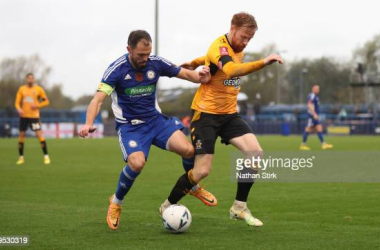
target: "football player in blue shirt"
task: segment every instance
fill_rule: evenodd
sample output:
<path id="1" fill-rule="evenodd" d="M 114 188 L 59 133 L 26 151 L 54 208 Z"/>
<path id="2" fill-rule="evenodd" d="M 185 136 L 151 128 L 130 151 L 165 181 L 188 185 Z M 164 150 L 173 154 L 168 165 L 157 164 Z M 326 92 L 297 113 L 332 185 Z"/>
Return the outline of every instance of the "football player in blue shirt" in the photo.
<path id="1" fill-rule="evenodd" d="M 319 85 L 315 85 L 312 87 L 312 91 L 308 96 L 308 101 L 307 105 L 308 109 L 308 122 L 303 135 L 303 141 L 300 147 L 300 150 L 310 150 L 310 148 L 306 144 L 307 139 L 309 134 L 315 129 L 322 144 L 322 149 L 330 149 L 334 146 L 325 142 L 324 141 L 323 130 L 322 125 L 319 118 L 320 113 L 320 109 L 319 104 L 320 106 L 318 94 L 320 90 Z"/>
<path id="2" fill-rule="evenodd" d="M 118 228 L 123 200 L 143 168 L 148 157 L 149 151 L 152 144 L 162 149 L 171 151 L 183 157 L 184 168 L 188 172 L 194 165 L 194 148 L 182 131 L 183 124 L 176 118 L 168 118 L 161 113 L 157 104 L 156 93 L 156 84 L 160 76 L 175 77 L 198 83 L 206 83 L 210 81 L 211 77 L 208 67 L 204 67 L 198 72 L 175 66 L 167 60 L 158 56 L 151 55 L 152 45 L 151 37 L 146 31 L 137 30 L 130 33 L 128 40 L 127 53 L 112 63 L 105 72 L 96 93 L 89 106 L 87 111 L 86 124 L 79 130 L 79 137 L 85 137 L 95 130 L 93 123 L 106 97 L 111 94 L 113 111 L 116 121 L 116 129 L 118 134 L 120 146 L 124 160 L 127 164 L 121 172 L 116 191 L 109 199 L 109 207 L 107 215 L 107 224 L 113 231 Z M 217 201 L 212 194 L 198 186 L 194 186 L 190 193 L 208 205 L 216 205 Z"/>

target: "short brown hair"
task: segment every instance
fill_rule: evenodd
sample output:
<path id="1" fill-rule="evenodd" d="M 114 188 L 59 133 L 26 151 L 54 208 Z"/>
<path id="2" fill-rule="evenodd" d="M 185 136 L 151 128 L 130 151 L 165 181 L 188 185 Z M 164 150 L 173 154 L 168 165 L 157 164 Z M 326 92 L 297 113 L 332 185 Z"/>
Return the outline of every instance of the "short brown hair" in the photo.
<path id="1" fill-rule="evenodd" d="M 234 15 L 231 21 L 231 25 L 233 25 L 237 27 L 243 27 L 252 28 L 256 30 L 258 29 L 258 27 L 255 18 L 250 14 L 246 12 L 241 12 Z"/>
<path id="2" fill-rule="evenodd" d="M 34 78 L 34 74 L 32 73 L 27 73 L 26 76 L 27 79 L 29 76 L 33 76 Z"/>
<path id="3" fill-rule="evenodd" d="M 147 46 L 152 42 L 152 40 L 149 34 L 149 33 L 144 30 L 136 30 L 131 32 L 128 38 L 128 44 L 133 50 L 141 40 L 143 43 L 144 41 L 144 45 Z"/>

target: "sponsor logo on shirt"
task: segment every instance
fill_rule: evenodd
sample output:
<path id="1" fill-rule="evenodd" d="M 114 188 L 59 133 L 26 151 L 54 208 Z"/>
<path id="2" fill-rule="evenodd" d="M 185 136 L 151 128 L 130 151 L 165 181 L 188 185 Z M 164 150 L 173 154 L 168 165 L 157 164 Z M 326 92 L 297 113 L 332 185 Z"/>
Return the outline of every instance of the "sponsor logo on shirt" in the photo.
<path id="1" fill-rule="evenodd" d="M 225 79 L 223 83 L 225 87 L 226 86 L 232 86 L 236 88 L 237 90 L 240 87 L 241 83 L 241 79 L 238 77 L 233 77 L 235 78 Z"/>
<path id="2" fill-rule="evenodd" d="M 125 89 L 124 92 L 127 95 L 131 97 L 135 97 L 148 96 L 154 93 L 156 88 L 155 85 L 150 85 L 146 86 L 141 86 L 129 88 Z"/>

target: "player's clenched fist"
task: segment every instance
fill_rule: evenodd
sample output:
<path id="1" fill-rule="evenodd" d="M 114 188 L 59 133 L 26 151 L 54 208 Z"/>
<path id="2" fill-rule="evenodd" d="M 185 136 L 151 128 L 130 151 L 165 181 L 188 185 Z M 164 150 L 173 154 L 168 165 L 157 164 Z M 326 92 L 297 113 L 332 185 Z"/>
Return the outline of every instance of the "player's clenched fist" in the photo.
<path id="1" fill-rule="evenodd" d="M 83 138 L 86 138 L 84 137 L 88 136 L 89 133 L 92 133 L 97 129 L 90 125 L 85 125 L 83 126 L 82 126 L 78 133 L 79 136 Z"/>

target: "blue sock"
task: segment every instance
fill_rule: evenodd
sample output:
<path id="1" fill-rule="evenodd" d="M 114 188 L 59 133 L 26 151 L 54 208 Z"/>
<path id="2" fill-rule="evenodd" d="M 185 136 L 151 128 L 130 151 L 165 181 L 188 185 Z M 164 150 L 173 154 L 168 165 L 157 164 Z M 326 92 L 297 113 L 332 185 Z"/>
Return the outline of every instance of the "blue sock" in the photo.
<path id="1" fill-rule="evenodd" d="M 318 136 L 322 144 L 323 142 L 324 144 L 324 137 L 322 132 L 318 132 Z"/>
<path id="2" fill-rule="evenodd" d="M 123 200 L 125 196 L 128 192 L 129 190 L 132 186 L 135 180 L 138 176 L 141 173 L 138 173 L 134 172 L 128 165 L 124 167 L 120 175 L 120 176 L 117 188 L 115 194 L 115 195 L 118 200 Z"/>
<path id="3" fill-rule="evenodd" d="M 191 169 L 193 169 L 194 166 L 195 156 L 191 157 L 193 158 L 189 158 L 187 159 L 182 157 L 182 161 L 183 167 L 187 174 Z M 194 192 L 198 187 L 198 185 L 194 185 L 192 189 Z"/>
<path id="4" fill-rule="evenodd" d="M 182 161 L 183 167 L 186 172 L 190 171 L 194 166 L 195 157 L 189 158 L 187 159 L 182 157 Z"/>
<path id="5" fill-rule="evenodd" d="M 303 143 L 307 143 L 306 142 L 308 138 L 309 133 L 305 131 L 304 130 L 303 137 Z"/>

